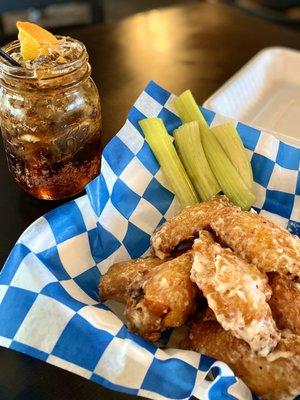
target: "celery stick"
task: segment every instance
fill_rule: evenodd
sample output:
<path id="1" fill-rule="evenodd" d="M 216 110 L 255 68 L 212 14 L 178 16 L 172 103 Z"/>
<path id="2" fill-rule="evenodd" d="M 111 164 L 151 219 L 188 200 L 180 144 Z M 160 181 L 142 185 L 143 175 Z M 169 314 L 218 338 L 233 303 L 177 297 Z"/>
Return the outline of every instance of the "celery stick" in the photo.
<path id="1" fill-rule="evenodd" d="M 243 143 L 233 123 L 229 122 L 221 125 L 215 126 L 211 128 L 211 130 L 222 147 L 225 152 L 227 156 L 231 161 L 250 190 L 252 190 L 253 186 L 253 177 L 251 165 L 244 148 Z"/>
<path id="2" fill-rule="evenodd" d="M 150 118 L 139 121 L 139 123 L 145 135 L 145 138 L 157 159 L 168 182 L 178 199 L 182 207 L 193 204 L 198 202 L 197 195 L 189 178 L 170 139 L 170 137 L 161 119 L 157 118 Z"/>
<path id="3" fill-rule="evenodd" d="M 188 90 L 179 95 L 174 102 L 174 106 L 182 122 L 185 123 L 193 121 L 199 121 L 200 131 L 204 128 L 209 127 L 208 126 L 195 100 L 190 90 Z"/>
<path id="4" fill-rule="evenodd" d="M 207 160 L 202 146 L 199 129 L 199 125 L 197 121 L 191 122 L 183 125 L 174 131 L 175 144 L 181 159 L 190 179 L 192 182 L 198 194 L 203 201 L 208 199 L 220 192 L 221 188 L 212 172 Z"/>
<path id="5" fill-rule="evenodd" d="M 227 156 L 212 132 L 208 129 L 203 129 L 201 132 L 201 137 L 204 150 L 205 153 L 210 166 L 224 193 L 229 199 L 233 203 L 239 206 L 244 210 L 249 210 L 255 201 L 255 196 L 246 185 L 236 169 Z"/>
<path id="6" fill-rule="evenodd" d="M 198 121 L 200 130 L 200 134 L 204 151 L 208 162 L 212 171 L 220 185 L 225 195 L 234 203 L 245 209 L 249 209 L 255 200 L 255 196 L 244 182 L 239 173 L 232 163 L 215 137 L 210 130 L 199 108 L 190 91 L 186 91 L 177 98 L 174 103 L 175 108 L 179 115 L 180 119 L 184 122 Z"/>

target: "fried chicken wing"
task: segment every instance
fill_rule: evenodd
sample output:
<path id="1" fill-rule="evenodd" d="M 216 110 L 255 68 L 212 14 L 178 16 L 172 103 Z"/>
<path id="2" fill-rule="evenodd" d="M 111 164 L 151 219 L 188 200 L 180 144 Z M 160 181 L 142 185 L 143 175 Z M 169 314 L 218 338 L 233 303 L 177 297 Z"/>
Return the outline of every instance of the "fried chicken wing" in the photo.
<path id="1" fill-rule="evenodd" d="M 145 275 L 139 274 L 132 284 L 130 289 L 131 293 L 126 306 L 125 315 L 130 330 L 142 336 L 146 339 L 153 342 L 159 340 L 162 330 L 171 327 L 177 327 L 183 325 L 188 317 L 195 311 L 197 288 L 195 284 L 190 281 L 190 272 L 193 260 L 193 253 L 190 251 L 172 260 L 166 262 L 150 271 Z"/>
<path id="2" fill-rule="evenodd" d="M 235 253 L 265 272 L 277 272 L 281 275 L 296 280 L 300 279 L 300 239 L 261 215 L 251 212 L 243 211 L 238 207 L 231 204 L 225 196 L 218 195 L 208 201 L 184 208 L 179 214 L 168 221 L 152 236 L 152 247 L 155 254 L 162 259 L 168 256 L 179 243 L 191 237 L 195 237 L 200 230 L 211 228 L 220 239 L 228 245 Z"/>
<path id="3" fill-rule="evenodd" d="M 272 289 L 272 296 L 269 302 L 272 312 L 275 321 L 279 329 L 288 329 L 292 332 L 296 334 L 300 335 L 300 284 L 291 281 L 286 278 L 274 273 L 268 275 L 270 285 Z"/>
<path id="4" fill-rule="evenodd" d="M 281 335 L 281 339 L 274 351 L 270 353 L 267 357 L 261 357 L 254 354 L 250 349 L 247 343 L 240 339 L 235 338 L 230 331 L 225 331 L 217 321 L 209 320 L 209 318 L 202 318 L 191 326 L 189 338 L 185 346 L 192 350 L 202 353 L 224 362 L 232 369 L 237 376 L 241 378 L 250 389 L 262 399 L 275 400 L 290 400 L 300 393 L 300 337 L 287 331 L 282 331 Z"/>
<path id="5" fill-rule="evenodd" d="M 237 207 L 219 209 L 212 220 L 210 226 L 216 234 L 222 240 L 237 254 L 260 269 L 266 272 L 277 272 L 281 275 L 297 281 L 300 277 L 300 239 L 261 215 L 251 212 L 242 211 Z"/>
<path id="6" fill-rule="evenodd" d="M 217 211 L 225 207 L 232 207 L 230 204 L 228 199 L 224 196 L 217 195 L 210 200 L 190 206 L 185 207 L 181 212 L 169 220 L 163 225 L 153 234 L 151 239 L 153 251 L 157 257 L 164 259 L 170 255 L 172 250 L 181 242 L 198 235 L 198 232 L 209 227 L 212 219 Z"/>
<path id="7" fill-rule="evenodd" d="M 136 260 L 131 260 L 117 263 L 111 266 L 106 274 L 102 276 L 99 285 L 100 297 L 102 301 L 107 301 L 105 300 L 112 299 L 118 301 L 125 304 L 128 298 L 128 288 L 134 279 L 139 275 L 143 276 L 145 274 L 150 270 L 155 267 L 161 264 L 163 261 L 158 258 L 149 257 L 147 258 L 140 258 Z"/>
<path id="8" fill-rule="evenodd" d="M 214 311 L 216 318 L 225 330 L 229 330 L 238 338 L 245 340 L 250 346 L 253 351 L 263 356 L 267 355 L 278 343 L 280 336 L 272 316 L 270 308 L 267 302 L 271 295 L 271 290 L 268 284 L 266 275 L 253 265 L 249 264 L 237 256 L 229 248 L 222 248 L 219 244 L 214 242 L 212 235 L 206 231 L 200 231 L 199 238 L 195 240 L 193 248 L 194 252 L 194 259 L 191 271 L 191 278 L 197 285 L 207 299 L 209 307 Z"/>

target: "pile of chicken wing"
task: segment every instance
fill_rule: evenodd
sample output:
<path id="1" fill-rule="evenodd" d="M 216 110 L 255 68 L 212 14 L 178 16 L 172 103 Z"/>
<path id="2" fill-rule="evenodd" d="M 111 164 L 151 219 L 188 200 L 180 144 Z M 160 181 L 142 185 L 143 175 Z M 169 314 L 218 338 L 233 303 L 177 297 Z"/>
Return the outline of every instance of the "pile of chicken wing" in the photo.
<path id="1" fill-rule="evenodd" d="M 208 201 L 187 207 L 152 234 L 151 257 L 114 264 L 100 280 L 100 296 L 103 301 L 113 299 L 125 304 L 125 315 L 129 329 L 150 341 L 157 342 L 163 330 L 188 324 L 189 334 L 182 344 L 183 348 L 197 351 L 227 363 L 238 376 L 261 398 L 272 400 L 291 399 L 300 393 L 300 282 L 300 239 L 264 217 L 253 212 L 246 212 L 231 204 L 225 196 L 218 195 Z"/>

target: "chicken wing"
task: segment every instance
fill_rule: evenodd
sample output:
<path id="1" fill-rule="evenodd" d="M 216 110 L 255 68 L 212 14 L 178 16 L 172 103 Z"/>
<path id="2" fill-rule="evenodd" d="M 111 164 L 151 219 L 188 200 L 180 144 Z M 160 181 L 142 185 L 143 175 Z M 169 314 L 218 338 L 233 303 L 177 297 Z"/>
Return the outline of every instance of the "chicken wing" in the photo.
<path id="1" fill-rule="evenodd" d="M 300 279 L 300 239 L 277 225 L 266 218 L 253 212 L 242 211 L 240 208 L 229 203 L 228 199 L 224 196 L 218 195 L 208 201 L 184 208 L 178 215 L 172 218 L 167 222 L 156 232 L 152 235 L 152 247 L 155 254 L 162 259 L 168 256 L 175 247 L 181 242 L 191 237 L 197 236 L 199 230 L 211 228 L 220 239 L 224 242 L 237 254 L 250 263 L 255 265 L 264 272 L 277 272 L 281 275 L 296 280 Z"/>
<path id="2" fill-rule="evenodd" d="M 281 339 L 274 351 L 266 357 L 261 357 L 254 354 L 250 349 L 246 342 L 233 336 L 230 331 L 225 331 L 217 321 L 209 320 L 209 318 L 202 318 L 191 326 L 189 338 L 184 347 L 202 353 L 226 363 L 234 372 L 239 377 L 243 380 L 248 387 L 262 399 L 275 400 L 290 400 L 300 393 L 300 336 L 292 334 L 288 331 L 282 331 L 281 335 Z"/>
<path id="3" fill-rule="evenodd" d="M 275 321 L 279 329 L 288 329 L 295 334 L 300 335 L 300 284 L 291 281 L 284 277 L 282 277 L 278 274 L 274 273 L 268 275 L 270 285 L 272 289 L 272 296 L 269 302 L 272 312 Z"/>
<path id="4" fill-rule="evenodd" d="M 199 231 L 210 226 L 211 220 L 215 214 L 219 209 L 232 207 L 225 196 L 217 195 L 210 200 L 190 206 L 185 207 L 181 212 L 169 220 L 163 225 L 153 234 L 151 239 L 153 251 L 157 257 L 164 259 L 170 255 L 172 250 L 180 243 L 183 241 L 198 235 Z"/>
<path id="5" fill-rule="evenodd" d="M 268 272 L 277 272 L 281 275 L 297 281 L 300 277 L 300 239 L 261 215 L 251 212 L 242 211 L 237 207 L 219 209 L 212 220 L 210 225 L 212 229 L 221 240 L 225 241 L 228 246 L 237 254 L 263 271 Z"/>
<path id="6" fill-rule="evenodd" d="M 112 299 L 118 301 L 125 304 L 128 298 L 128 288 L 134 279 L 139 275 L 143 276 L 145 274 L 150 270 L 155 267 L 161 264 L 163 261 L 158 258 L 150 257 L 146 258 L 140 258 L 136 260 L 131 260 L 117 263 L 111 266 L 106 274 L 102 276 L 100 282 L 99 287 L 100 297 L 102 301 L 107 301 L 105 300 Z"/>
<path id="7" fill-rule="evenodd" d="M 197 292 L 197 287 L 190 279 L 190 272 L 193 260 L 193 253 L 190 251 L 172 260 L 166 262 L 150 271 L 145 275 L 139 274 L 132 284 L 130 290 L 131 294 L 128 300 L 125 311 L 125 316 L 127 320 L 129 329 L 150 341 L 155 342 L 160 339 L 161 331 L 169 327 L 177 327 L 183 325 L 188 317 L 195 311 L 196 303 L 195 299 Z"/>
<path id="8" fill-rule="evenodd" d="M 270 308 L 267 301 L 271 296 L 271 290 L 268 284 L 266 275 L 258 270 L 255 266 L 247 263 L 233 253 L 230 249 L 222 248 L 219 244 L 214 242 L 212 235 L 206 231 L 200 231 L 199 238 L 195 240 L 193 248 L 194 252 L 194 259 L 191 271 L 191 278 L 197 285 L 207 299 L 209 307 L 213 310 L 217 319 L 225 330 L 229 330 L 238 338 L 245 340 L 250 346 L 252 350 L 260 355 L 265 356 L 277 345 L 280 335 L 274 322 Z"/>

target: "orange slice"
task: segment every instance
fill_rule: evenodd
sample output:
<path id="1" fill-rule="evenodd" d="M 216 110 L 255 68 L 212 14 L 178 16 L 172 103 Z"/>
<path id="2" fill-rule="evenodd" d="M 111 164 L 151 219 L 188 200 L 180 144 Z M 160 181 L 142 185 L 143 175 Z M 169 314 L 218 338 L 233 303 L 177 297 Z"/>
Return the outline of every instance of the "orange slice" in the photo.
<path id="1" fill-rule="evenodd" d="M 54 49 L 59 49 L 59 43 L 56 37 L 51 33 L 39 26 L 33 23 L 25 22 L 18 21 L 16 25 L 19 31 L 18 37 L 20 42 L 21 50 L 21 55 L 25 61 L 34 59 L 40 55 L 49 55 L 49 50 Z"/>

